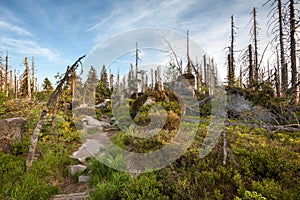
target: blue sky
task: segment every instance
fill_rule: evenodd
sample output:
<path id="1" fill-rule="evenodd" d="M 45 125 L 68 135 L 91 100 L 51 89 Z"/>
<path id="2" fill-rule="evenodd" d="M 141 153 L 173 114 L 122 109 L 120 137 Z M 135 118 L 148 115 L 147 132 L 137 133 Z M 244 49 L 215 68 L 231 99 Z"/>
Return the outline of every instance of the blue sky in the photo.
<path id="1" fill-rule="evenodd" d="M 58 72 L 64 73 L 67 65 L 72 64 L 77 58 L 84 54 L 88 55 L 98 45 L 121 33 L 141 28 L 160 28 L 173 30 L 183 34 L 190 30 L 190 38 L 206 51 L 210 56 L 214 57 L 223 78 L 227 74 L 224 65 L 226 58 L 226 52 L 225 47 L 229 46 L 230 26 L 230 16 L 234 14 L 237 28 L 236 43 L 236 50 L 244 49 L 250 41 L 249 33 L 251 26 L 249 22 L 253 6 L 257 6 L 258 14 L 258 19 L 261 29 L 259 45 L 261 52 L 269 40 L 266 31 L 267 14 L 270 8 L 261 6 L 266 0 L 209 0 L 176 0 L 172 1 L 150 0 L 116 0 L 112 1 L 106 0 L 75 0 L 71 1 L 63 0 L 59 1 L 53 0 L 0 0 L 0 49 L 4 56 L 8 50 L 10 60 L 9 65 L 22 73 L 24 69 L 23 61 L 26 56 L 35 58 L 36 72 L 40 82 L 46 77 L 50 77 L 53 81 L 53 76 Z"/>

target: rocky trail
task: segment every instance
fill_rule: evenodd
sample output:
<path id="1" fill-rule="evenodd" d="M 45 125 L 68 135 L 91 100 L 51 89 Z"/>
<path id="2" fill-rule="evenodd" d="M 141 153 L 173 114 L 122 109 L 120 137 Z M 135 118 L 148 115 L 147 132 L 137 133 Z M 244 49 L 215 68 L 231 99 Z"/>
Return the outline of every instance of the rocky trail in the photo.
<path id="1" fill-rule="evenodd" d="M 105 148 L 104 144 L 108 144 L 113 131 L 107 131 L 109 132 L 104 131 L 104 127 L 109 128 L 111 127 L 110 123 L 110 119 L 105 118 L 101 121 L 95 119 L 89 116 L 82 119 L 83 129 L 84 130 L 92 129 L 96 131 L 81 138 L 83 142 L 77 151 L 73 152 L 70 157 L 77 160 L 82 164 L 72 165 L 70 166 L 69 170 L 71 177 L 77 174 L 81 173 L 86 170 L 88 165 L 86 159 L 90 157 L 97 156 L 100 152 L 100 147 Z M 87 198 L 89 190 L 88 183 L 91 177 L 87 174 L 91 173 L 89 172 L 85 175 L 79 175 L 78 180 L 74 180 L 71 178 L 65 182 L 62 186 L 61 190 L 62 190 L 63 194 L 58 194 L 53 196 L 51 200 L 82 200 Z"/>

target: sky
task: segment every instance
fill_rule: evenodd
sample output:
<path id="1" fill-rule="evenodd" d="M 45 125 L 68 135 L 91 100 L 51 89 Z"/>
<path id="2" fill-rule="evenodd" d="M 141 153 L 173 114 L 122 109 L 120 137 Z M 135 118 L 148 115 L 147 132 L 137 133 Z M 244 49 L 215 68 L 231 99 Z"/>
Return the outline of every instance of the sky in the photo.
<path id="1" fill-rule="evenodd" d="M 108 0 L 58 0 L 0 0 L 0 49 L 3 58 L 8 51 L 10 68 L 23 73 L 24 69 L 24 57 L 34 58 L 36 69 L 36 73 L 40 83 L 47 76 L 54 82 L 54 75 L 58 72 L 62 73 L 66 71 L 66 66 L 70 65 L 82 55 L 90 56 L 95 49 L 113 38 L 130 31 L 148 28 L 155 28 L 175 31 L 183 35 L 189 30 L 190 39 L 198 45 L 210 56 L 214 58 L 222 78 L 226 77 L 226 69 L 225 65 L 227 52 L 227 48 L 230 44 L 230 18 L 233 13 L 236 26 L 236 56 L 251 42 L 250 32 L 251 26 L 251 13 L 254 5 L 257 9 L 257 19 L 260 27 L 259 42 L 259 50 L 262 51 L 273 36 L 267 34 L 267 23 L 270 6 L 262 6 L 265 0 L 177 0 L 116 0 L 112 1 Z M 124 43 L 120 42 L 112 48 L 118 48 Z M 102 66 L 109 63 L 98 63 Z M 135 44 L 131 44 L 134 50 Z M 133 57 L 132 62 L 136 62 Z"/>

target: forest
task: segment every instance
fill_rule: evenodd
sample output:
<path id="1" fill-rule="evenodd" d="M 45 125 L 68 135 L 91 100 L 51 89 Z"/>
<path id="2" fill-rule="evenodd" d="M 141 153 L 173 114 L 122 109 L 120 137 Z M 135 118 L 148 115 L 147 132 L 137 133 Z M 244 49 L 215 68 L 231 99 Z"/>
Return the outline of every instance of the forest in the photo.
<path id="1" fill-rule="evenodd" d="M 141 51 L 136 42 L 135 57 L 126 74 L 114 73 L 103 63 L 99 63 L 102 69 L 97 71 L 96 66 L 89 66 L 86 78 L 81 77 L 82 67 L 86 56 L 81 56 L 71 65 L 66 67 L 65 73 L 59 73 L 54 77 L 56 83 L 50 81 L 50 77 L 40 80 L 35 75 L 35 63 L 38 58 L 24 58 L 25 69 L 20 75 L 11 67 L 8 52 L 0 60 L 0 199 L 140 199 L 232 199 L 236 200 L 299 199 L 300 193 L 300 71 L 299 30 L 300 16 L 294 0 L 268 0 L 262 5 L 269 8 L 269 20 L 268 27 L 259 27 L 259 14 L 255 7 L 249 10 L 250 35 L 249 39 L 250 43 L 239 52 L 236 48 L 238 37 L 239 25 L 235 23 L 235 15 L 231 16 L 228 26 L 230 33 L 224 61 L 227 71 L 226 80 L 221 80 L 218 74 L 219 70 L 213 57 L 206 55 L 197 60 L 191 59 L 189 44 L 190 31 L 186 32 L 186 58 L 181 58 L 170 43 L 166 40 L 171 58 L 164 68 L 156 65 L 147 72 L 140 68 L 139 55 Z M 259 46 L 260 42 L 259 36 L 261 31 L 269 31 L 272 36 L 265 47 Z M 174 150 L 162 152 L 153 160 L 146 156 L 173 145 Z M 151 124 L 160 129 L 154 134 L 146 130 Z M 267 48 L 274 53 L 269 59 L 265 54 Z M 140 163 L 140 155 L 145 156 Z"/>

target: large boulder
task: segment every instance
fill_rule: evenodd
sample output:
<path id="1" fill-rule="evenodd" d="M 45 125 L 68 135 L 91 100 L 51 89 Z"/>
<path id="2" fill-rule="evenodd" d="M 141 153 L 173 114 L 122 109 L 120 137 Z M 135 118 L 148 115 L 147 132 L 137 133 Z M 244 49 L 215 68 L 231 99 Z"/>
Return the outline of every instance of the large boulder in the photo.
<path id="1" fill-rule="evenodd" d="M 21 118 L 11 118 L 0 120 L 0 144 L 6 143 L 21 142 L 22 142 L 22 136 L 24 131 L 24 127 L 27 119 L 19 117 Z"/>
<path id="2" fill-rule="evenodd" d="M 232 118 L 238 118 L 240 117 L 247 120 L 252 120 L 261 121 L 267 123 L 272 123 L 276 122 L 274 120 L 275 116 L 266 109 L 260 106 L 255 105 L 244 96 L 238 93 L 229 93 L 227 105 L 227 109 L 229 117 Z"/>

